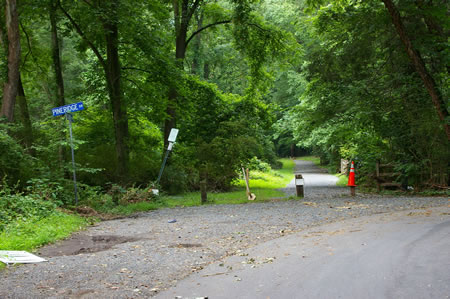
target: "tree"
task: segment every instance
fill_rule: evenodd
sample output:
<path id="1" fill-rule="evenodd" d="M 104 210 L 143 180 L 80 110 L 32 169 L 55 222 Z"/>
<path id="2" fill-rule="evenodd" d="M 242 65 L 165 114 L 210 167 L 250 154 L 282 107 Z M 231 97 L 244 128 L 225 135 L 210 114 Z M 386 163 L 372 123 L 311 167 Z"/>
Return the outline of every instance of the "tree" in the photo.
<path id="1" fill-rule="evenodd" d="M 203 3 L 203 0 L 174 0 L 173 3 L 174 23 L 175 29 L 175 58 L 176 64 L 182 72 L 184 69 L 184 62 L 188 45 L 193 38 L 205 29 L 221 24 L 231 23 L 231 20 L 219 20 L 199 28 L 188 37 L 188 32 L 190 28 L 192 18 L 199 8 Z M 164 144 L 166 148 L 168 143 L 167 139 L 172 128 L 176 127 L 176 112 L 178 93 L 175 86 L 171 86 L 168 95 L 168 102 L 166 111 L 167 115 L 164 126 Z"/>
<path id="2" fill-rule="evenodd" d="M 442 184 L 447 181 L 446 171 L 448 163 L 448 140 L 437 115 L 435 106 L 428 101 L 427 90 L 423 88 L 423 80 L 411 63 L 410 57 L 404 52 L 404 45 L 400 40 L 384 7 L 380 2 L 361 2 L 342 5 L 330 5 L 319 9 L 312 18 L 311 33 L 317 40 L 307 46 L 306 61 L 302 70 L 309 83 L 298 104 L 292 111 L 295 116 L 296 127 L 295 134 L 299 145 L 312 148 L 337 166 L 340 158 L 358 158 L 361 163 L 363 171 L 369 173 L 373 171 L 377 159 L 397 163 L 397 170 L 404 172 L 403 178 L 408 177 L 411 184 L 437 183 Z M 413 7 L 408 10 L 406 27 L 415 33 L 414 45 L 426 54 L 426 62 L 434 61 L 434 76 L 440 79 L 441 89 L 445 91 L 445 78 L 446 68 L 435 46 L 428 43 L 429 33 L 424 23 L 420 21 L 422 15 Z M 428 173 L 424 174 L 423 169 L 427 169 Z"/>
<path id="3" fill-rule="evenodd" d="M 91 10 L 95 11 L 102 26 L 105 43 L 106 59 L 102 54 L 98 47 L 94 44 L 94 41 L 90 40 L 81 27 L 60 3 L 59 6 L 77 32 L 95 54 L 104 72 L 106 83 L 108 93 L 112 110 L 115 136 L 115 145 L 117 164 L 117 174 L 121 181 L 125 182 L 128 176 L 129 166 L 129 157 L 128 136 L 129 138 L 128 123 L 127 106 L 123 97 L 120 59 L 119 52 L 119 33 L 118 26 L 119 22 L 118 13 L 120 2 L 119 0 L 113 0 L 103 1 L 97 0 L 90 2 L 85 2 Z"/>
<path id="4" fill-rule="evenodd" d="M 33 136 L 32 125 L 29 112 L 28 105 L 26 97 L 25 92 L 21 78 L 19 73 L 19 81 L 17 98 L 17 102 L 19 107 L 20 115 L 20 119 L 22 123 L 24 128 L 23 133 L 24 131 L 24 144 L 30 154 L 34 156 L 36 152 L 32 149 L 33 141 Z"/>
<path id="5" fill-rule="evenodd" d="M 5 13 L 6 28 L 8 45 L 8 75 L 7 82 L 5 82 L 3 90 L 3 96 L 2 107 L 0 113 L 0 117 L 5 117 L 9 122 L 13 122 L 14 118 L 14 109 L 19 87 L 20 71 L 19 72 L 21 51 L 20 43 L 19 20 L 17 5 L 17 0 L 6 0 Z"/>
<path id="6" fill-rule="evenodd" d="M 53 66 L 55 81 L 57 87 L 56 91 L 56 105 L 61 106 L 65 105 L 64 82 L 62 70 L 61 59 L 60 40 L 58 36 L 57 19 L 57 9 L 60 4 L 60 0 L 49 0 L 49 12 L 51 39 L 51 47 Z"/>
<path id="7" fill-rule="evenodd" d="M 381 0 L 386 8 L 391 18 L 393 24 L 398 35 L 406 50 L 408 56 L 416 71 L 419 75 L 431 99 L 432 104 L 434 107 L 447 136 L 447 140 L 450 141 L 450 128 L 448 120 L 449 112 L 448 114 L 447 106 L 437 85 L 434 78 L 427 69 L 426 65 L 419 52 L 412 42 L 411 38 L 406 29 L 399 11 L 392 0 Z M 439 25 L 432 21 L 428 15 L 423 18 L 431 31 L 438 31 L 438 33 L 442 33 L 442 29 Z M 318 7 L 326 1 L 320 0 L 306 0 L 310 7 Z M 345 7 L 351 4 L 346 1 L 336 0 L 331 2 L 338 7 Z M 427 3 L 435 10 L 444 10 L 444 4 L 432 4 L 432 0 Z M 423 1 L 417 1 L 416 5 L 418 6 L 423 5 Z M 444 12 L 444 18 L 449 18 L 447 17 Z"/>
<path id="8" fill-rule="evenodd" d="M 400 38 L 406 49 L 408 55 L 416 70 L 420 76 L 431 98 L 433 104 L 446 132 L 448 141 L 450 141 L 450 127 L 448 121 L 448 116 L 449 116 L 447 108 L 441 93 L 436 84 L 432 76 L 430 75 L 420 54 L 414 47 L 408 34 L 403 24 L 402 19 L 398 10 L 392 1 L 393 0 L 382 0 L 388 11 L 392 19 L 393 24 Z"/>

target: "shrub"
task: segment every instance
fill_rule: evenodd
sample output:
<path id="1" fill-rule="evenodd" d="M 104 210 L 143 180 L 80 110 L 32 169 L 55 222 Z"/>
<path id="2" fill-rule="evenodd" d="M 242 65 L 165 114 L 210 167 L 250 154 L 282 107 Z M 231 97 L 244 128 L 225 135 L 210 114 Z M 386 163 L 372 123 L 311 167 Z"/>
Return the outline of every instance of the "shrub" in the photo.
<path id="1" fill-rule="evenodd" d="M 50 201 L 41 200 L 38 195 L 25 195 L 22 193 L 16 192 L 6 184 L 6 180 L 3 180 L 0 191 L 0 231 L 4 229 L 11 222 L 19 220 L 24 221 L 28 219 L 41 219 L 54 213 L 57 206 L 54 202 Z"/>

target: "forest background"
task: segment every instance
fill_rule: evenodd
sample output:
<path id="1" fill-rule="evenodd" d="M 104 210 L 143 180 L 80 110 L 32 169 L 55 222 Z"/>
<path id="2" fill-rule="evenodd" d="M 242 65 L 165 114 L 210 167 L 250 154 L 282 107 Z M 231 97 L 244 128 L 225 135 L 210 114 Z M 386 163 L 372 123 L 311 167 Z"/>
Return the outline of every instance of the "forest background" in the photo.
<path id="1" fill-rule="evenodd" d="M 0 79 L 3 83 L 0 128 L 0 230 L 13 220 L 31 214 L 42 215 L 57 208 L 74 205 L 67 120 L 62 116 L 53 118 L 51 108 L 82 101 L 86 109 L 74 114 L 75 151 L 81 201 L 95 205 L 106 192 L 117 205 L 115 194 L 153 186 L 164 155 L 170 130 L 176 127 L 181 131 L 161 181 L 161 190 L 173 194 L 196 190 L 231 191 L 243 167 L 262 170 L 281 166 L 276 157 L 313 153 L 336 172 L 342 159 L 357 160 L 360 183 L 372 184 L 376 161 L 392 163 L 402 179 L 418 190 L 427 187 L 447 188 L 449 180 L 449 46 L 449 5 L 447 1 L 426 0 L 370 1 L 346 0 L 324 1 L 300 0 L 177 0 L 171 1 L 157 0 L 3 0 L 0 6 Z"/>

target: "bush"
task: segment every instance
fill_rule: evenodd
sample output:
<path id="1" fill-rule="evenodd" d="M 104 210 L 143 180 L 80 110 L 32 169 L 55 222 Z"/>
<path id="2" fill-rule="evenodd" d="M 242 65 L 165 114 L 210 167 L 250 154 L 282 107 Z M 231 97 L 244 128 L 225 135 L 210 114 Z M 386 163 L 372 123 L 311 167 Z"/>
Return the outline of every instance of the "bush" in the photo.
<path id="1" fill-rule="evenodd" d="M 11 125 L 7 125 L 0 123 L 0 178 L 6 178 L 9 184 L 13 184 L 17 182 L 25 182 L 32 176 L 33 168 L 33 161 L 30 155 L 24 151 L 21 145 L 17 143 L 15 139 L 8 134 L 8 131 L 14 133 L 14 131 L 19 129 Z"/>
<path id="2" fill-rule="evenodd" d="M 15 193 L 13 189 L 6 184 L 6 180 L 3 180 L 0 191 L 0 231 L 4 229 L 11 222 L 19 220 L 24 221 L 30 219 L 36 219 L 38 220 L 46 217 L 54 213 L 57 206 L 54 202 L 50 201 L 41 200 L 38 195 L 25 195 L 22 193 Z"/>
<path id="3" fill-rule="evenodd" d="M 53 180 L 46 178 L 35 178 L 28 181 L 25 189 L 28 194 L 32 194 L 33 196 L 42 200 L 51 201 L 60 206 L 73 204 L 75 203 L 74 194 L 74 190 L 73 181 L 69 180 L 59 179 L 61 180 Z"/>
<path id="4" fill-rule="evenodd" d="M 247 167 L 251 170 L 255 170 L 263 172 L 267 172 L 271 170 L 271 166 L 267 163 L 262 161 L 256 157 L 253 157 L 249 162 L 247 165 Z M 279 162 L 280 164 L 282 163 L 280 162 Z"/>

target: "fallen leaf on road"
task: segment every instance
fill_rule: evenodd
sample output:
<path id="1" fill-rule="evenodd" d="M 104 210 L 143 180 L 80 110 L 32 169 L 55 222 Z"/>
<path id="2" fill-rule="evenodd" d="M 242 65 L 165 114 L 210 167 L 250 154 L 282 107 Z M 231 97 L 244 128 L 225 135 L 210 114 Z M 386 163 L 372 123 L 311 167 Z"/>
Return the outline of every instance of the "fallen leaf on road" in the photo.
<path id="1" fill-rule="evenodd" d="M 411 212 L 406 215 L 408 216 L 430 216 L 432 212 L 433 211 L 428 210 L 424 212 Z"/>

